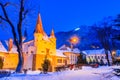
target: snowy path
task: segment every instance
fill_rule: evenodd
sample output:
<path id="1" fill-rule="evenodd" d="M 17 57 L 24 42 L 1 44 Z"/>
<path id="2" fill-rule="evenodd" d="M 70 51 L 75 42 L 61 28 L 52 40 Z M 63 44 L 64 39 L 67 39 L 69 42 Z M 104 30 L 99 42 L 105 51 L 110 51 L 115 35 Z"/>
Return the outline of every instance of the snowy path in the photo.
<path id="1" fill-rule="evenodd" d="M 120 79 L 117 78 L 117 79 L 116 78 L 116 77 L 113 76 L 115 75 L 111 75 L 111 69 L 107 67 L 102 67 L 100 68 L 83 68 L 82 70 L 72 71 L 68 71 L 58 72 L 46 74 L 35 74 L 37 75 L 33 74 L 35 75 L 31 74 L 32 75 L 28 74 L 30 75 L 26 74 L 28 75 L 20 74 L 14 74 L 9 77 L 4 78 L 0 78 L 0 80 L 114 80 L 120 80 Z"/>
<path id="2" fill-rule="evenodd" d="M 24 76 L 26 75 L 13 76 L 6 78 L 0 79 L 1 80 L 85 80 L 89 79 L 90 80 L 94 80 L 96 78 L 98 80 L 100 80 L 100 75 L 92 74 L 88 72 L 82 73 L 84 72 L 78 71 L 65 71 L 67 72 L 59 73 L 49 74 L 43 75 L 45 74 L 35 75 L 30 75 Z"/>

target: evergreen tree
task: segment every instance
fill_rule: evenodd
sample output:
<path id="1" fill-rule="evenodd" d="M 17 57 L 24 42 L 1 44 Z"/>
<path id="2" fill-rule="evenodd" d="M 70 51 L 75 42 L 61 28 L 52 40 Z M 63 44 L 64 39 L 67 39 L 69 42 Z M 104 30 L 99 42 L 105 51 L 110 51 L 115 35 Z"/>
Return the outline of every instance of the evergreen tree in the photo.
<path id="1" fill-rule="evenodd" d="M 77 59 L 77 64 L 81 64 L 82 62 L 82 55 L 81 54 L 77 57 L 78 61 Z"/>
<path id="2" fill-rule="evenodd" d="M 46 56 L 42 65 L 43 72 L 46 74 L 48 71 L 50 64 L 50 62 L 47 58 Z"/>
<path id="3" fill-rule="evenodd" d="M 85 64 L 86 62 L 86 58 L 84 58 L 84 54 L 83 53 L 79 53 L 81 54 L 77 57 L 78 61 L 77 59 L 77 64 Z"/>
<path id="4" fill-rule="evenodd" d="M 3 67 L 3 60 L 0 56 L 0 69 L 4 68 Z"/>

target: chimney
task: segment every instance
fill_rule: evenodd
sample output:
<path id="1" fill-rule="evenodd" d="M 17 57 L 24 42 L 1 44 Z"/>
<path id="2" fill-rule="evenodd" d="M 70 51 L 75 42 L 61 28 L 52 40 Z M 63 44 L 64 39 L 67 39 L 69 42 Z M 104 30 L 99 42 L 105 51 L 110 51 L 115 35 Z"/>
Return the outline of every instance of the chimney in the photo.
<path id="1" fill-rule="evenodd" d="M 13 41 L 10 37 L 8 44 L 8 51 L 12 51 L 11 50 L 13 46 Z"/>

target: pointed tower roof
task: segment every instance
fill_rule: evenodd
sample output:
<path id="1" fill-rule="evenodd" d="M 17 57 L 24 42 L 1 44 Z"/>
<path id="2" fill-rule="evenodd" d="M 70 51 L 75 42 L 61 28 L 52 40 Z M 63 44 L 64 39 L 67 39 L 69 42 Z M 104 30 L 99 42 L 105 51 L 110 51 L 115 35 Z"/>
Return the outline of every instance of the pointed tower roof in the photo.
<path id="1" fill-rule="evenodd" d="M 53 28 L 50 36 L 51 37 L 55 37 L 54 31 Z"/>
<path id="2" fill-rule="evenodd" d="M 44 35 L 45 36 L 46 36 L 46 32 L 45 34 L 44 30 L 42 26 L 42 22 L 41 18 L 40 13 L 39 13 L 36 26 L 35 33 L 40 33 Z"/>

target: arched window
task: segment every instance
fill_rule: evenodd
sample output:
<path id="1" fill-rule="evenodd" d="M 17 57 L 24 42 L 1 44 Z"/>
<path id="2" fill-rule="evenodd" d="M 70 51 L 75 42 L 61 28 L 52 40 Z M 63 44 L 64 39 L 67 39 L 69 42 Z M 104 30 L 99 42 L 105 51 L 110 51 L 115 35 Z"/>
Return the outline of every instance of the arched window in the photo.
<path id="1" fill-rule="evenodd" d="M 100 57 L 103 59 L 104 59 L 104 56 Z"/>
<path id="2" fill-rule="evenodd" d="M 99 55 L 98 58 L 99 59 L 100 59 Z"/>
<path id="3" fill-rule="evenodd" d="M 31 51 L 31 55 L 32 54 L 35 52 Z"/>

